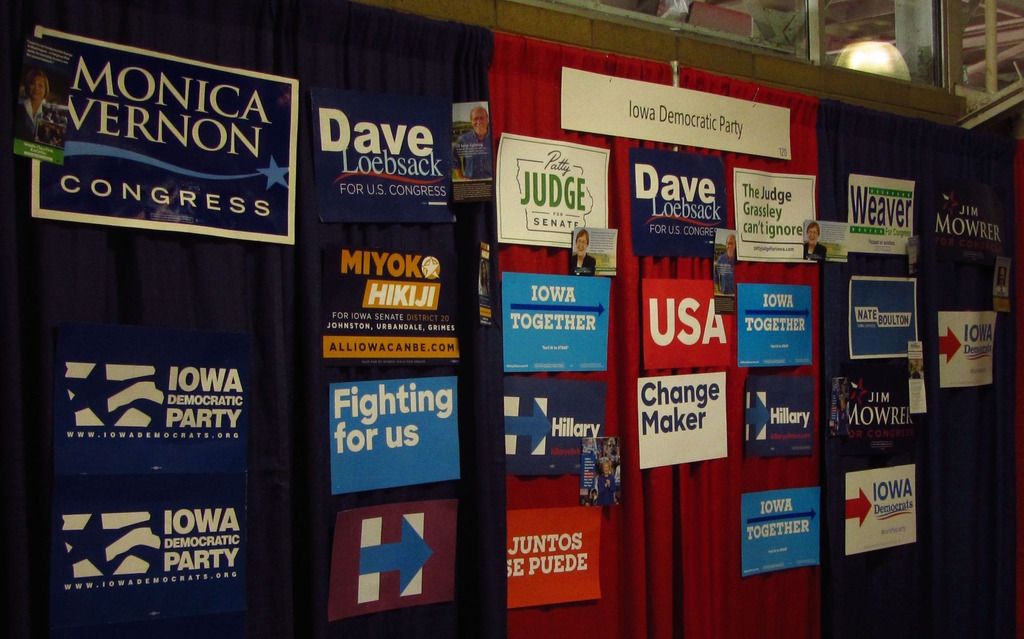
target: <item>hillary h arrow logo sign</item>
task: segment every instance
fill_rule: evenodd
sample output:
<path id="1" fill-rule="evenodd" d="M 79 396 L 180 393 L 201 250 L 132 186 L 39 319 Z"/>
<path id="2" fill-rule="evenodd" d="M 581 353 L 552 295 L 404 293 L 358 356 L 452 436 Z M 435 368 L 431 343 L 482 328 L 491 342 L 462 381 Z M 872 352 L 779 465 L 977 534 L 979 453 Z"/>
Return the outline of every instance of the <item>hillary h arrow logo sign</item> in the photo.
<path id="1" fill-rule="evenodd" d="M 359 573 L 363 575 L 396 571 L 400 572 L 400 589 L 404 595 L 408 586 L 419 573 L 433 552 L 418 531 L 410 523 L 407 515 L 402 521 L 401 542 L 369 546 L 360 549 L 360 568 Z"/>
<path id="2" fill-rule="evenodd" d="M 527 416 L 507 416 L 505 419 L 507 435 L 529 436 L 531 440 L 530 445 L 531 452 L 536 451 L 542 444 L 549 431 L 549 427 L 545 411 L 535 398 L 532 408 L 532 414 Z"/>

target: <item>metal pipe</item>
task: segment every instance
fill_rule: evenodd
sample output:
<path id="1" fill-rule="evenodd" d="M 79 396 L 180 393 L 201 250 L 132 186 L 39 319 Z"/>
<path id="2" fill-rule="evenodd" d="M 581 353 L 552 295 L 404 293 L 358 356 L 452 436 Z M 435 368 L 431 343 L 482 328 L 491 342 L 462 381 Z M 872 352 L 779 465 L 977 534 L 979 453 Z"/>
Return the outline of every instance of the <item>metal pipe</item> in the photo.
<path id="1" fill-rule="evenodd" d="M 998 88 L 997 32 L 997 0 L 985 0 L 985 83 L 986 91 L 991 94 L 997 92 Z"/>

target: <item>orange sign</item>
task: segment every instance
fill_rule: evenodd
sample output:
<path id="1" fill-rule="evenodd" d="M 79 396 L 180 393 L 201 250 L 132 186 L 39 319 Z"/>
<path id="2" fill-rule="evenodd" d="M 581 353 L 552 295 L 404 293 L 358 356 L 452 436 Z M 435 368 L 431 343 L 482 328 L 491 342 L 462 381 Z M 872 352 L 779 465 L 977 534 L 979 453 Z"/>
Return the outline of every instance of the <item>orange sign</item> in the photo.
<path id="1" fill-rule="evenodd" d="M 572 507 L 507 511 L 507 564 L 508 608 L 515 608 L 600 598 L 600 509 Z"/>

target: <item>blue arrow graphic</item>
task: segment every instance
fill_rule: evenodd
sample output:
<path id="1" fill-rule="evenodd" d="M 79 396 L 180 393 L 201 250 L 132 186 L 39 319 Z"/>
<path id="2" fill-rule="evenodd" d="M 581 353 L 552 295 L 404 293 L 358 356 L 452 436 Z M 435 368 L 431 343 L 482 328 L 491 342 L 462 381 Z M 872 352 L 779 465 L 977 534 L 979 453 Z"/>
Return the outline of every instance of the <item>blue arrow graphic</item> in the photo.
<path id="1" fill-rule="evenodd" d="M 603 305 L 599 303 L 595 306 L 573 306 L 550 304 L 512 303 L 510 306 L 512 310 L 528 310 L 557 311 L 583 313 L 595 313 L 600 316 L 604 310 Z"/>
<path id="2" fill-rule="evenodd" d="M 547 418 L 536 399 L 533 401 L 532 414 L 527 416 L 505 416 L 506 433 L 513 435 L 527 435 L 531 437 L 530 452 L 534 450 L 549 431 Z"/>
<path id="3" fill-rule="evenodd" d="M 809 311 L 805 309 L 782 310 L 768 309 L 747 309 L 745 312 L 746 315 L 757 316 L 768 316 L 791 317 L 791 316 L 806 317 L 809 315 Z"/>
<path id="4" fill-rule="evenodd" d="M 367 574 L 400 571 L 400 591 L 404 591 L 409 584 L 431 555 L 432 551 L 417 531 L 416 531 L 403 516 L 402 523 L 401 541 L 397 543 L 375 545 L 360 549 L 360 563 L 359 574 Z"/>
<path id="5" fill-rule="evenodd" d="M 791 519 L 809 518 L 813 519 L 817 513 L 813 510 L 802 512 L 781 513 L 772 515 L 767 515 L 748 519 L 747 523 L 751 524 L 772 521 Z"/>

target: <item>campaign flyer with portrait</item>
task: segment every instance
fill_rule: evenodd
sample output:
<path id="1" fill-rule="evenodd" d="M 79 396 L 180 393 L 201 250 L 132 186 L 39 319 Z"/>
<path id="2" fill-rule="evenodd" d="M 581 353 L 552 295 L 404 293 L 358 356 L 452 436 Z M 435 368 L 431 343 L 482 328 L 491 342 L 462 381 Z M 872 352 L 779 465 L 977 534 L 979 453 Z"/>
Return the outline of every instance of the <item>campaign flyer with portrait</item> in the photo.
<path id="1" fill-rule="evenodd" d="M 741 515 L 742 525 L 741 542 L 742 576 L 747 577 L 752 575 L 807 566 L 820 565 L 819 542 L 820 530 L 820 487 L 808 487 L 741 494 Z"/>
<path id="2" fill-rule="evenodd" d="M 725 227 L 727 203 L 724 168 L 721 158 L 713 155 L 682 153 L 632 147 L 629 152 L 630 164 L 633 178 L 631 182 L 631 210 L 633 253 L 639 256 L 674 256 L 707 257 L 717 229 Z"/>
<path id="3" fill-rule="evenodd" d="M 618 437 L 585 437 L 581 441 L 580 476 L 579 502 L 581 506 L 609 506 L 622 504 L 621 489 L 620 448 Z"/>
<path id="4" fill-rule="evenodd" d="M 71 35 L 37 26 L 36 33 L 45 49 L 71 52 L 74 61 L 68 91 L 63 166 L 37 161 L 32 162 L 32 217 L 114 226 L 182 232 L 293 245 L 295 193 L 292 170 L 295 166 L 298 117 L 298 80 L 259 72 L 221 66 Z"/>
<path id="5" fill-rule="evenodd" d="M 559 371 L 565 370 L 602 371 L 607 369 L 610 279 L 505 272 L 503 276 L 502 302 L 504 371 L 509 372 Z"/>
<path id="6" fill-rule="evenodd" d="M 458 501 L 447 499 L 378 505 L 338 512 L 335 519 L 331 557 L 327 611 L 328 620 L 333 621 L 389 610 L 453 601 L 455 594 L 456 528 Z"/>
<path id="7" fill-rule="evenodd" d="M 512 475 L 552 475 L 579 473 L 581 437 L 604 437 L 606 420 L 605 409 L 606 386 L 605 382 L 531 377 L 506 376 L 504 383 L 504 409 L 506 472 Z"/>
<path id="8" fill-rule="evenodd" d="M 742 367 L 791 366 L 811 364 L 812 347 L 811 287 L 801 285 L 739 284 L 738 292 L 738 365 Z"/>
<path id="9" fill-rule="evenodd" d="M 331 472 L 331 493 L 338 494 L 458 479 L 460 475 L 457 391 L 457 379 L 453 377 L 424 377 L 413 379 L 399 379 L 335 383 L 329 386 L 328 442 Z"/>
<path id="10" fill-rule="evenodd" d="M 63 161 L 69 116 L 68 97 L 70 90 L 72 67 L 76 62 L 74 54 L 67 48 L 50 45 L 37 38 L 27 37 L 25 44 L 21 80 L 16 97 L 14 120 L 14 154 L 60 165 Z"/>
<path id="11" fill-rule="evenodd" d="M 725 228 L 715 230 L 713 253 L 713 282 L 716 312 L 732 314 L 736 313 L 736 232 L 732 229 Z"/>
<path id="12" fill-rule="evenodd" d="M 452 162 L 452 202 L 463 202 L 488 201 L 494 196 L 493 142 L 490 120 L 490 110 L 488 102 L 483 101 L 453 103 L 451 113 L 452 117 L 451 128 Z"/>
<path id="13" fill-rule="evenodd" d="M 496 185 L 496 201 L 498 220 L 498 240 L 502 243 L 564 248 L 570 245 L 573 230 L 577 227 L 604 228 L 608 227 L 608 172 L 610 152 L 606 149 L 565 142 L 504 133 L 499 143 Z"/>
<path id="14" fill-rule="evenodd" d="M 316 88 L 310 91 L 314 141 L 314 170 L 321 222 L 451 222 L 453 217 L 448 207 L 451 165 L 448 143 L 450 136 L 450 103 L 440 98 L 424 96 L 407 96 Z"/>
<path id="15" fill-rule="evenodd" d="M 961 179 L 947 179 L 940 182 L 936 189 L 937 197 L 934 203 L 935 223 L 933 239 L 936 259 L 991 265 L 996 257 L 1004 255 L 1004 211 L 998 196 L 990 185 L 976 181 Z"/>
<path id="16" fill-rule="evenodd" d="M 507 511 L 507 604 L 509 609 L 577 601 L 601 599 L 600 560 L 602 509 L 573 507 L 562 508 L 516 509 Z"/>
<path id="17" fill-rule="evenodd" d="M 795 456 L 812 454 L 815 425 L 814 379 L 809 376 L 768 376 L 750 375 L 746 379 L 744 449 L 747 457 Z"/>
<path id="18" fill-rule="evenodd" d="M 618 229 L 607 229 L 576 227 L 572 233 L 572 246 L 567 273 L 571 275 L 592 276 L 615 276 L 617 271 L 617 251 Z"/>
<path id="19" fill-rule="evenodd" d="M 901 278 L 854 276 L 849 280 L 849 354 L 852 359 L 907 357 L 907 343 L 918 339 L 918 326 L 916 306 L 917 278 Z"/>
<path id="20" fill-rule="evenodd" d="M 915 434 L 915 424 L 910 409 L 907 361 L 894 360 L 856 360 L 845 362 L 842 369 L 848 384 L 845 419 L 847 434 L 841 441 L 840 455 L 893 455 L 913 450 Z"/>
<path id="21" fill-rule="evenodd" d="M 250 412 L 250 340 L 246 334 L 108 325 L 66 324 L 58 327 L 54 387 L 54 470 L 56 474 L 225 473 L 246 471 Z"/>
<path id="22" fill-rule="evenodd" d="M 845 473 L 845 530 L 844 551 L 846 556 L 916 542 L 916 465 L 905 465 Z"/>
<path id="23" fill-rule="evenodd" d="M 417 241 L 395 246 L 374 246 L 332 247 L 323 250 L 322 325 L 322 353 L 325 363 L 338 365 L 425 364 L 444 364 L 458 362 L 459 346 L 455 331 L 456 304 L 454 251 L 451 236 L 444 235 L 429 241 Z"/>
<path id="24" fill-rule="evenodd" d="M 740 260 L 749 261 L 784 262 L 804 262 L 803 232 L 804 220 L 816 220 L 816 177 L 812 175 L 770 173 L 740 168 L 733 168 L 733 190 L 737 237 L 737 255 Z"/>
<path id="25" fill-rule="evenodd" d="M 215 475 L 183 474 L 172 477 L 152 475 L 99 475 L 57 476 L 54 486 L 50 554 L 50 624 L 55 633 L 58 629 L 103 626 L 110 624 L 244 611 L 246 607 L 246 566 L 248 531 L 246 517 L 246 477 L 245 473 Z"/>

